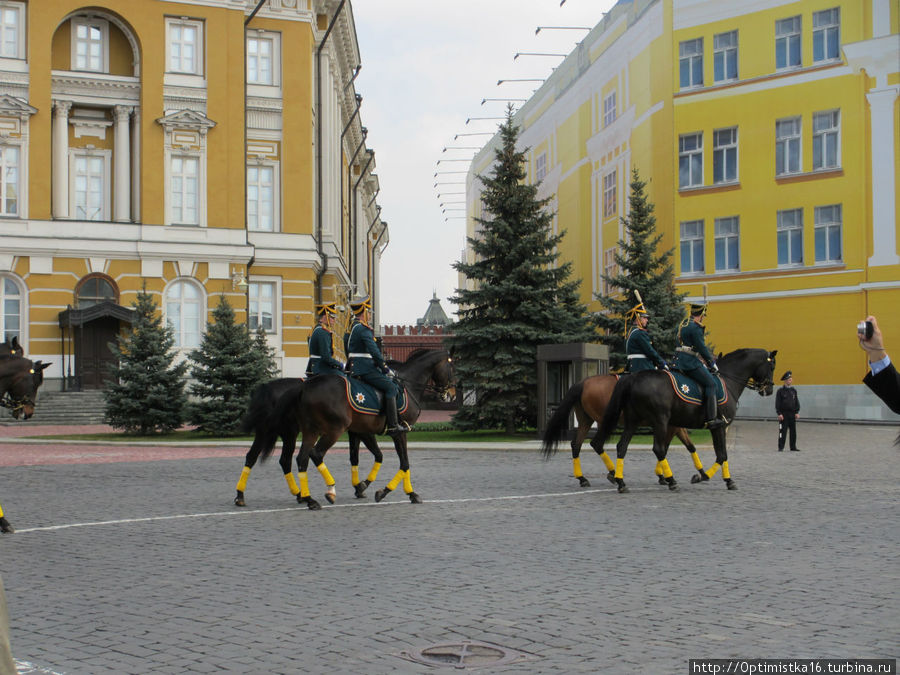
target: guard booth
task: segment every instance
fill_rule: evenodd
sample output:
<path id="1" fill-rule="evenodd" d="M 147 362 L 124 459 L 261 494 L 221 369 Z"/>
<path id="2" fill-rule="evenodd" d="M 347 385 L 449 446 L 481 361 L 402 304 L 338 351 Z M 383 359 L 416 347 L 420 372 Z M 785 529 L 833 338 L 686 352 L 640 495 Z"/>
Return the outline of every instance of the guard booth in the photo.
<path id="1" fill-rule="evenodd" d="M 571 386 L 588 377 L 609 372 L 609 353 L 608 346 L 594 343 L 567 343 L 537 346 L 537 356 L 538 432 L 542 437 L 548 421 Z M 574 428 L 570 418 L 567 429 Z"/>

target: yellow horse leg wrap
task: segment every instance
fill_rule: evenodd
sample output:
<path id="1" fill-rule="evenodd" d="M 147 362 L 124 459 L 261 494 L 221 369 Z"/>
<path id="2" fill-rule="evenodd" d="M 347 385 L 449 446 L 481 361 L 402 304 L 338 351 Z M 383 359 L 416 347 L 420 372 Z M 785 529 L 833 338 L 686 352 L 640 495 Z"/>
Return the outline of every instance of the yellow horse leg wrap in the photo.
<path id="1" fill-rule="evenodd" d="M 694 453 L 690 453 L 693 463 L 695 467 L 698 471 L 703 471 L 703 466 L 701 462 L 697 452 L 692 452 Z"/>
<path id="2" fill-rule="evenodd" d="M 353 486 L 357 485 L 359 482 L 359 471 L 358 466 L 352 464 L 351 469 L 351 482 Z"/>
<path id="3" fill-rule="evenodd" d="M 617 458 L 615 466 L 615 478 L 622 479 L 623 475 L 624 459 L 620 458 Z"/>
<path id="4" fill-rule="evenodd" d="M 4 515 L 3 510 L 1 505 L 0 507 L 0 517 L 1 519 Z"/>
<path id="5" fill-rule="evenodd" d="M 404 491 L 407 495 L 413 492 L 411 480 L 410 470 L 406 470 L 404 473 L 403 483 Z"/>
<path id="6" fill-rule="evenodd" d="M 727 459 L 722 465 L 722 471 L 723 479 L 727 480 L 731 478 Z"/>
<path id="7" fill-rule="evenodd" d="M 237 490 L 242 492 L 245 490 L 248 479 L 251 471 L 250 467 L 244 466 L 239 480 L 236 486 Z"/>
<path id="8" fill-rule="evenodd" d="M 398 471 L 388 484 L 387 487 L 390 490 L 394 490 L 399 485 L 401 481 L 404 477 L 406 472 L 403 470 L 398 470 Z"/>
<path id="9" fill-rule="evenodd" d="M 608 471 L 613 471 L 615 467 L 611 459 L 605 451 L 600 454 L 600 457 L 606 467 Z"/>
<path id="10" fill-rule="evenodd" d="M 659 462 L 659 464 L 663 477 L 667 478 L 671 478 L 673 474 L 667 459 L 664 459 Z"/>
<path id="11" fill-rule="evenodd" d="M 308 479 L 307 472 L 299 472 L 298 474 L 300 482 L 300 490 L 299 490 L 301 497 L 309 497 L 310 495 L 308 484 Z"/>
<path id="12" fill-rule="evenodd" d="M 288 485 L 290 490 L 293 495 L 297 495 L 301 491 L 296 482 L 292 472 L 285 474 L 285 479 Z M 305 474 L 301 474 L 301 484 L 305 479 Z"/>
<path id="13" fill-rule="evenodd" d="M 367 479 L 370 483 L 374 482 L 378 474 L 381 467 L 381 462 L 374 462 L 371 470 L 367 477 Z"/>
<path id="14" fill-rule="evenodd" d="M 327 486 L 331 486 L 335 484 L 335 481 L 327 467 L 323 461 L 317 468 L 322 476 Z"/>
<path id="15" fill-rule="evenodd" d="M 706 474 L 708 478 L 712 478 L 718 471 L 721 465 L 717 462 L 716 462 L 707 471 Z"/>
<path id="16" fill-rule="evenodd" d="M 572 459 L 573 465 L 573 474 L 575 478 L 581 478 L 583 475 L 580 460 L 580 456 Z"/>
<path id="17" fill-rule="evenodd" d="M 658 461 L 655 468 L 655 474 L 658 476 L 664 475 L 663 469 L 662 466 L 662 461 Z"/>

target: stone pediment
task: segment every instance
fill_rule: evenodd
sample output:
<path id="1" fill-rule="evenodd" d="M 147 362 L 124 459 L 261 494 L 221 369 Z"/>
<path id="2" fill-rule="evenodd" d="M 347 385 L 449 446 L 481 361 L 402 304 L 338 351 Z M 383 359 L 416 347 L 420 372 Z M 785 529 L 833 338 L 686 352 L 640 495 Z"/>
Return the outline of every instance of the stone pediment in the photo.
<path id="1" fill-rule="evenodd" d="M 0 115 L 18 117 L 22 119 L 26 119 L 39 111 L 21 99 L 7 94 L 0 94 Z"/>
<path id="2" fill-rule="evenodd" d="M 201 112 L 190 110 L 178 110 L 155 120 L 168 131 L 181 130 L 195 130 L 204 135 L 209 129 L 214 127 L 216 123 Z"/>

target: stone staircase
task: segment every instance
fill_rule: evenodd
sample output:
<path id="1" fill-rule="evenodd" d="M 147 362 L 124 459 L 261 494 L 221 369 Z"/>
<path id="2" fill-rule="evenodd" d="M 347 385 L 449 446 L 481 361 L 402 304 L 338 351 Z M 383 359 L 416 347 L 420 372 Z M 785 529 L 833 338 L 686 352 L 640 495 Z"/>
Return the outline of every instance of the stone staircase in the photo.
<path id="1" fill-rule="evenodd" d="M 35 413 L 29 421 L 15 421 L 7 411 L 0 409 L 0 424 L 33 424 L 73 425 L 102 424 L 105 407 L 105 399 L 101 390 L 88 390 L 77 392 L 64 392 L 40 391 L 38 397 Z"/>

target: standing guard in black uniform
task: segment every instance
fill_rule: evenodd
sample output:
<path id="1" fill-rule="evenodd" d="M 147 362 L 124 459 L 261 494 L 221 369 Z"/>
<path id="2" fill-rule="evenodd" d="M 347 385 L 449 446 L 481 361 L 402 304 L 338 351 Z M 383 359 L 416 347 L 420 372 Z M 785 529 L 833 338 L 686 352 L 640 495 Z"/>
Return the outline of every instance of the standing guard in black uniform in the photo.
<path id="1" fill-rule="evenodd" d="M 396 400 L 399 390 L 394 381 L 389 376 L 392 372 L 385 362 L 383 356 L 374 339 L 374 335 L 370 325 L 371 299 L 367 297 L 350 302 L 350 308 L 354 317 L 345 339 L 345 343 L 351 374 L 383 392 L 384 396 L 387 420 L 387 433 L 392 436 L 404 433 L 407 429 L 399 425 Z"/>
<path id="2" fill-rule="evenodd" d="M 800 451 L 796 444 L 796 420 L 799 416 L 800 405 L 796 389 L 792 385 L 792 371 L 788 370 L 780 379 L 785 383 L 776 393 L 775 407 L 779 422 L 779 428 L 778 451 L 783 451 L 788 430 L 790 433 L 790 451 Z"/>
<path id="3" fill-rule="evenodd" d="M 710 429 L 718 428 L 724 425 L 724 421 L 717 416 L 716 383 L 713 374 L 717 374 L 718 370 L 713 357 L 705 342 L 705 327 L 702 323 L 708 310 L 705 304 L 690 304 L 690 318 L 682 323 L 678 335 L 680 346 L 676 348 L 675 366 L 701 385 L 704 391 L 705 416 L 706 420 L 705 426 Z"/>
<path id="4" fill-rule="evenodd" d="M 333 357 L 333 329 L 337 312 L 334 301 L 317 305 L 316 309 L 319 323 L 309 337 L 309 360 L 306 372 L 307 376 L 333 372 L 341 374 L 343 370 L 343 364 Z"/>

